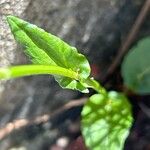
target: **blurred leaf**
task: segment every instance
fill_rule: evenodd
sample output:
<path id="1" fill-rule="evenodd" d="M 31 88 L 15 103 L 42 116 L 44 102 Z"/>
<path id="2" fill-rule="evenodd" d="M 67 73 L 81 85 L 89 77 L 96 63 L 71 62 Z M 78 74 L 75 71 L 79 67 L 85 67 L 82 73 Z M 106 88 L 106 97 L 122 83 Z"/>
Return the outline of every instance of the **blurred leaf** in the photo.
<path id="1" fill-rule="evenodd" d="M 38 27 L 27 22 L 23 20 L 13 16 L 8 16 L 7 19 L 10 26 L 11 30 L 14 35 L 15 39 L 20 43 L 26 47 L 25 53 L 26 51 L 27 55 L 29 55 L 32 60 L 33 64 L 49 65 L 53 65 L 62 67 L 73 71 L 79 74 L 80 79 L 86 79 L 90 74 L 90 68 L 89 64 L 87 60 L 83 55 L 78 53 L 76 49 L 76 48 L 70 46 L 66 43 L 57 37 L 51 34 L 46 32 L 42 29 L 38 28 Z M 77 89 L 83 92 L 87 92 L 87 88 L 83 85 L 81 81 L 80 82 L 67 77 L 57 76 L 55 76 L 56 79 L 63 88 Z"/>
<path id="2" fill-rule="evenodd" d="M 122 150 L 124 145 L 125 140 L 129 133 L 129 130 L 132 124 L 133 119 L 132 118 L 131 107 L 128 101 L 125 96 L 119 93 L 113 91 L 108 93 L 108 95 L 96 94 L 90 97 L 90 98 L 84 106 L 81 115 L 82 113 L 82 118 L 81 122 L 82 132 L 85 142 L 87 146 L 90 150 L 100 150 L 101 147 L 104 150 Z"/>
<path id="3" fill-rule="evenodd" d="M 150 37 L 146 38 L 145 38 L 139 42 L 138 42 L 137 46 L 133 47 L 129 52 L 124 59 L 122 66 L 122 74 L 124 81 L 125 85 L 137 93 L 142 94 L 150 94 Z"/>

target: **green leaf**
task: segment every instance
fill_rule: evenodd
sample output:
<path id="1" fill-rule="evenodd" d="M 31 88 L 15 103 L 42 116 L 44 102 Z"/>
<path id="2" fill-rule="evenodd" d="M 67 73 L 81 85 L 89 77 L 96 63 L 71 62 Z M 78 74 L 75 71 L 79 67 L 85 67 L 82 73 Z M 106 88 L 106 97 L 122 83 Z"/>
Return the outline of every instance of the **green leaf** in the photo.
<path id="1" fill-rule="evenodd" d="M 13 16 L 8 16 L 7 19 L 10 26 L 11 30 L 14 35 L 15 39 L 20 43 L 26 47 L 25 53 L 26 51 L 27 55 L 29 55 L 32 60 L 33 63 L 36 64 L 49 65 L 53 65 L 65 68 L 73 71 L 79 74 L 80 79 L 86 79 L 90 74 L 90 68 L 89 64 L 87 60 L 83 55 L 78 53 L 76 49 L 76 48 L 70 46 L 59 38 L 51 34 L 46 32 L 42 29 L 38 28 L 38 27 L 27 22 L 23 20 Z M 80 82 L 67 77 L 57 76 L 55 76 L 55 78 L 62 87 L 65 88 L 75 89 L 79 90 L 83 92 L 87 92 L 87 88 L 83 85 L 81 81 Z"/>
<path id="2" fill-rule="evenodd" d="M 122 74 L 124 81 L 125 85 L 129 88 L 137 93 L 142 94 L 150 94 L 150 37 L 142 39 L 140 42 L 138 42 L 137 46 L 133 47 L 125 57 L 123 62 L 122 65 Z"/>
<path id="3" fill-rule="evenodd" d="M 109 95 L 96 94 L 90 97 L 90 98 L 84 106 L 81 115 L 82 115 L 81 126 L 82 133 L 85 140 L 85 142 L 87 146 L 90 150 L 98 150 L 101 148 L 104 150 L 122 150 L 125 140 L 129 133 L 129 130 L 132 124 L 133 119 L 132 118 L 131 108 L 130 104 L 125 96 L 119 93 L 112 91 L 107 94 Z"/>

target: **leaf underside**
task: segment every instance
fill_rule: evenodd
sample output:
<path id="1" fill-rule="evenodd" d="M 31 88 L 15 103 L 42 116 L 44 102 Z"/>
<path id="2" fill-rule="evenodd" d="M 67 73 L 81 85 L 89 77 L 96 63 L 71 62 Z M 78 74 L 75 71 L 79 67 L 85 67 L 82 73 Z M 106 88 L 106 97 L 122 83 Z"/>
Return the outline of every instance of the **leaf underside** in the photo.
<path id="1" fill-rule="evenodd" d="M 125 57 L 123 62 L 122 65 L 122 74 L 124 81 L 125 85 L 129 88 L 136 92 L 136 93 L 143 94 L 149 94 L 150 92 L 150 37 L 146 38 L 145 38 L 139 42 L 138 42 L 137 46 L 133 47 Z"/>
<path id="2" fill-rule="evenodd" d="M 100 150 L 101 147 L 104 150 L 122 150 L 124 145 L 125 140 L 129 133 L 129 130 L 131 126 L 133 121 L 131 111 L 131 107 L 128 101 L 125 97 L 124 95 L 111 91 L 113 92 L 109 92 L 107 97 L 101 94 L 96 94 L 90 97 L 90 98 L 84 106 L 81 114 L 82 116 L 81 124 L 83 137 L 84 137 L 87 147 L 91 150 Z"/>
<path id="3" fill-rule="evenodd" d="M 46 32 L 42 29 L 36 26 L 16 17 L 12 16 L 8 16 L 7 19 L 10 26 L 12 32 L 15 38 L 19 43 L 25 47 L 25 52 L 30 58 L 34 64 L 48 65 L 52 65 L 62 67 L 73 71 L 79 74 L 80 78 L 82 79 L 86 79 L 90 74 L 90 67 L 88 62 L 84 55 L 78 53 L 76 48 L 70 46 L 59 38 L 51 34 Z M 82 92 L 87 92 L 87 88 L 83 85 L 81 81 L 80 82 L 67 77 L 59 76 L 55 76 L 55 78 L 60 85 L 64 88 L 76 89 L 81 91 Z"/>

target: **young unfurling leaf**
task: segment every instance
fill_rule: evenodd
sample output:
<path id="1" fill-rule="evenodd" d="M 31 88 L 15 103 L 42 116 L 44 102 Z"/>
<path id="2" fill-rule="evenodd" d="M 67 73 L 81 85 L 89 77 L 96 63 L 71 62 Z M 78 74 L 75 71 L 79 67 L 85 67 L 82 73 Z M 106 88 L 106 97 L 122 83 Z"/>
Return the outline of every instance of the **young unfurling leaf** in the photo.
<path id="1" fill-rule="evenodd" d="M 25 52 L 29 55 L 31 59 L 34 64 L 46 65 L 50 65 L 62 67 L 78 73 L 81 80 L 79 81 L 67 77 L 59 76 L 55 76 L 55 78 L 62 87 L 66 88 L 75 89 L 79 90 L 83 92 L 87 92 L 87 88 L 82 84 L 82 80 L 87 78 L 90 74 L 90 68 L 89 64 L 87 60 L 82 54 L 78 53 L 76 48 L 70 46 L 59 38 L 51 34 L 46 32 L 42 29 L 23 20 L 13 16 L 8 16 L 7 19 L 10 26 L 12 32 L 16 40 L 25 47 Z"/>

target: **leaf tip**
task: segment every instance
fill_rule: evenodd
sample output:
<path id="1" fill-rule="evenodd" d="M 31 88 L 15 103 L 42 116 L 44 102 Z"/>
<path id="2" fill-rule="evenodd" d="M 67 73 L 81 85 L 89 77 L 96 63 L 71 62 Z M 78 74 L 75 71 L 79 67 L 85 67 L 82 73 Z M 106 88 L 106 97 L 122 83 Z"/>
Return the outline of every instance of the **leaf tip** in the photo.
<path id="1" fill-rule="evenodd" d="M 12 21 L 14 17 L 15 16 L 9 15 L 6 17 L 8 23 Z"/>
<path id="2" fill-rule="evenodd" d="M 12 26 L 15 24 L 17 24 L 17 25 L 22 23 L 24 21 L 16 16 L 10 15 L 9 14 L 6 18 L 9 25 Z"/>
<path id="3" fill-rule="evenodd" d="M 11 15 L 8 15 L 6 18 L 10 28 L 11 28 L 11 30 L 14 25 L 14 19 L 15 17 Z"/>

